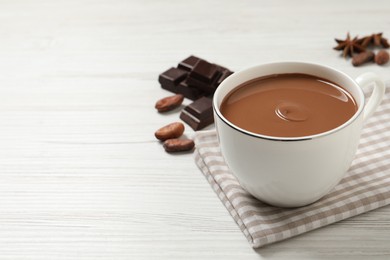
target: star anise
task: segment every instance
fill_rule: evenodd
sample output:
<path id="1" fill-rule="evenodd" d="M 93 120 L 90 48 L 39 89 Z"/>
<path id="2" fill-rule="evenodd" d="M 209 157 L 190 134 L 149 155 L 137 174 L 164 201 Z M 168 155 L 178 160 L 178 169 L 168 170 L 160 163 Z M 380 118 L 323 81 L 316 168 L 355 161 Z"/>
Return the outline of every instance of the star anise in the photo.
<path id="1" fill-rule="evenodd" d="M 358 37 L 354 37 L 352 40 L 349 33 L 348 32 L 347 37 L 345 40 L 335 39 L 335 41 L 339 44 L 335 47 L 333 48 L 336 50 L 343 50 L 343 57 L 345 58 L 348 56 L 352 57 L 354 53 L 359 53 L 365 51 L 365 48 L 358 43 Z"/>
<path id="2" fill-rule="evenodd" d="M 381 46 L 385 48 L 389 48 L 390 46 L 387 39 L 382 36 L 383 33 L 376 33 L 378 34 L 374 34 L 362 38 L 357 41 L 361 46 L 365 48 L 371 45 L 377 46 Z"/>

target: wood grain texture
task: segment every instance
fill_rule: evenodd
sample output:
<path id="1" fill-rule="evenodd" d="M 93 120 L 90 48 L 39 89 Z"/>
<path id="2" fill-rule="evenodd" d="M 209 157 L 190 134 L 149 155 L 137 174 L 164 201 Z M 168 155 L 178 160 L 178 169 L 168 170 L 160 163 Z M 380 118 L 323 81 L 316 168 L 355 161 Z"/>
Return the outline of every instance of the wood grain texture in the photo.
<path id="1" fill-rule="evenodd" d="M 353 77 L 367 71 L 373 71 L 390 80 L 389 66 L 382 67 L 371 65 L 355 68 L 332 49 L 335 37 L 344 37 L 347 31 L 361 35 L 382 31 L 390 37 L 390 2 L 386 0 L 376 1 L 287 1 L 249 1 L 111 0 L 5 1 L 0 2 L 0 187 L 0 259 L 290 259 L 390 259 L 390 206 L 255 251 L 251 249 L 243 235 L 195 165 L 191 154 L 168 155 L 153 135 L 154 131 L 167 123 L 179 120 L 178 113 L 158 114 L 154 108 L 155 101 L 169 93 L 160 88 L 157 79 L 159 73 L 192 53 L 235 70 L 254 64 L 278 60 L 302 60 L 318 62 L 340 69 Z M 187 127 L 185 134 L 191 137 L 194 132 Z"/>

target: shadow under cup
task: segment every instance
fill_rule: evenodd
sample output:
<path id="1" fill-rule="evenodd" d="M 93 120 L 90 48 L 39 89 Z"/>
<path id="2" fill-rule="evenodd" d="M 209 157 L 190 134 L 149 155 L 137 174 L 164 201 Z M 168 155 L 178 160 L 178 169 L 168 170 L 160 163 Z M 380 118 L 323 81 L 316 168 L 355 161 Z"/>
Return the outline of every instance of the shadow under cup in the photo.
<path id="1" fill-rule="evenodd" d="M 218 88 L 214 95 L 213 103 L 215 123 L 221 150 L 227 164 L 244 189 L 257 198 L 269 204 L 282 207 L 294 207 L 303 206 L 315 202 L 329 192 L 342 178 L 350 166 L 356 152 L 363 122 L 364 95 L 358 84 L 346 74 L 326 66 L 301 62 L 281 62 L 255 66 L 236 73 L 225 80 Z M 329 80 L 341 86 L 352 95 L 358 108 L 355 114 L 345 123 L 331 130 L 318 134 L 300 137 L 274 137 L 253 133 L 239 127 L 228 121 L 221 113 L 220 107 L 224 97 L 237 87 L 250 80 L 268 75 L 298 73 L 311 75 Z"/>

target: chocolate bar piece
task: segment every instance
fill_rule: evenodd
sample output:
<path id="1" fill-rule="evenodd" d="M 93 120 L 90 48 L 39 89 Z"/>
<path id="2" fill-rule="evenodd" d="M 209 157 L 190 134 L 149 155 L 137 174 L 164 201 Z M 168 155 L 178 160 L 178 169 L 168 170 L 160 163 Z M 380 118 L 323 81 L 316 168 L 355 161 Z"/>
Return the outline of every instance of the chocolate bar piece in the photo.
<path id="1" fill-rule="evenodd" d="M 210 94 L 210 93 L 214 93 L 217 86 L 217 81 L 220 77 L 221 73 L 216 65 L 210 63 L 204 60 L 199 60 L 195 65 L 193 69 L 190 73 L 188 78 L 187 81 L 190 86 L 195 86 L 207 93 Z"/>
<path id="2" fill-rule="evenodd" d="M 159 81 L 162 87 L 163 88 L 175 93 L 177 93 L 177 87 L 181 81 L 182 81 L 187 77 L 188 73 L 189 72 L 176 68 L 173 68 L 173 67 L 159 75 Z"/>
<path id="3" fill-rule="evenodd" d="M 192 71 L 195 65 L 195 64 L 201 59 L 192 55 L 191 56 L 185 59 L 178 64 L 178 68 L 188 71 Z"/>
<path id="4" fill-rule="evenodd" d="M 180 114 L 180 118 L 185 122 L 193 129 L 196 131 L 202 129 L 207 126 L 214 122 L 212 104 L 212 99 L 205 97 L 201 97 L 195 101 L 184 108 Z"/>
<path id="5" fill-rule="evenodd" d="M 227 69 L 223 68 L 222 72 L 221 70 L 221 75 L 217 82 L 217 86 L 219 86 L 222 82 L 224 80 L 228 77 L 233 74 L 233 72 Z"/>
<path id="6" fill-rule="evenodd" d="M 190 86 L 187 84 L 187 80 L 183 80 L 179 85 L 177 89 L 176 88 L 177 93 L 181 94 L 185 97 L 192 100 L 195 100 L 205 95 L 204 93 L 197 88 L 195 87 Z"/>
<path id="7" fill-rule="evenodd" d="M 171 68 L 159 75 L 159 80 L 162 88 L 175 93 L 181 94 L 190 99 L 195 100 L 203 96 L 212 96 L 218 86 L 225 78 L 229 76 L 232 72 L 226 68 L 219 65 L 211 63 L 192 55 L 179 63 L 177 68 Z"/>

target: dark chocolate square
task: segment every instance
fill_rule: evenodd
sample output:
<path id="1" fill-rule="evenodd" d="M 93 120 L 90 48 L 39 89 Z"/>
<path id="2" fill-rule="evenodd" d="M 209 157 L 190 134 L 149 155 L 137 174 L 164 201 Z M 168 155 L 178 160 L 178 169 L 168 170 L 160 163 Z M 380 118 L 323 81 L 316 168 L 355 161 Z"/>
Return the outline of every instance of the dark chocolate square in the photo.
<path id="1" fill-rule="evenodd" d="M 212 97 L 216 89 L 221 82 L 233 72 L 224 67 L 217 64 L 213 64 L 195 56 L 191 55 L 179 63 L 177 68 L 171 68 L 159 75 L 159 82 L 161 83 L 161 87 L 169 91 L 182 94 L 188 99 L 195 100 L 202 96 Z"/>
<path id="2" fill-rule="evenodd" d="M 177 68 L 173 68 L 174 67 L 171 68 L 159 75 L 159 81 L 163 88 L 174 88 L 183 80 L 187 77 L 188 73 L 188 72 Z"/>
<path id="3" fill-rule="evenodd" d="M 217 81 L 222 73 L 218 70 L 216 65 L 207 62 L 203 60 L 199 60 L 192 71 L 191 71 L 187 80 L 188 84 L 189 85 L 195 87 L 196 87 L 207 94 L 212 94 L 215 92 L 217 85 Z"/>
<path id="4" fill-rule="evenodd" d="M 166 85 L 162 84 L 161 87 L 164 89 L 174 93 L 178 93 L 177 88 L 176 86 Z"/>
<path id="5" fill-rule="evenodd" d="M 178 64 L 178 68 L 188 71 L 191 71 L 194 67 L 197 62 L 202 59 L 192 55 L 182 61 Z"/>
<path id="6" fill-rule="evenodd" d="M 217 81 L 217 86 L 219 86 L 222 82 L 223 81 L 228 77 L 233 74 L 233 72 L 229 70 L 225 69 L 227 70 L 222 71 L 221 75 Z"/>
<path id="7" fill-rule="evenodd" d="M 201 129 L 213 123 L 214 122 L 212 106 L 212 99 L 205 97 L 201 97 L 195 101 L 184 108 L 180 114 L 180 118 L 196 131 Z"/>
<path id="8" fill-rule="evenodd" d="M 200 119 L 202 119 L 210 116 L 211 114 L 212 116 L 212 100 L 209 98 L 205 97 L 201 97 L 189 105 L 184 109 L 194 116 Z"/>
<path id="9" fill-rule="evenodd" d="M 182 80 L 184 81 L 181 81 L 177 88 L 177 93 L 181 94 L 185 97 L 192 100 L 195 100 L 204 95 L 204 93 L 197 88 L 196 87 L 192 87 L 187 84 L 187 80 Z"/>
<path id="10" fill-rule="evenodd" d="M 203 82 L 207 84 L 207 83 L 211 84 L 215 79 L 218 75 L 219 73 L 217 69 L 217 66 L 208 62 L 203 60 L 199 60 L 195 65 L 193 69 L 190 73 L 190 77 L 198 80 Z"/>

